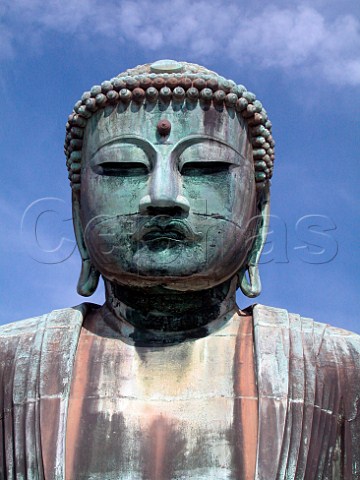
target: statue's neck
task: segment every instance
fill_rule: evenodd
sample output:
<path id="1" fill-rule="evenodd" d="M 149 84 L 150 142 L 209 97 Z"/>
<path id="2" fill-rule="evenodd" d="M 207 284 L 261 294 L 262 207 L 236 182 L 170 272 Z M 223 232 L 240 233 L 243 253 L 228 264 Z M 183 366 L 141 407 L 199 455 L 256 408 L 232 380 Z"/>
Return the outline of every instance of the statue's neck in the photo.
<path id="1" fill-rule="evenodd" d="M 161 344 L 177 343 L 186 339 L 203 337 L 226 322 L 236 307 L 235 295 L 236 291 L 236 278 L 217 286 L 203 291 L 179 291 L 169 290 L 162 287 L 150 288 L 134 288 L 115 284 L 105 280 L 106 296 L 106 306 L 109 312 L 105 319 L 110 326 L 115 329 L 128 332 L 128 336 L 138 345 L 146 345 L 150 343 Z"/>

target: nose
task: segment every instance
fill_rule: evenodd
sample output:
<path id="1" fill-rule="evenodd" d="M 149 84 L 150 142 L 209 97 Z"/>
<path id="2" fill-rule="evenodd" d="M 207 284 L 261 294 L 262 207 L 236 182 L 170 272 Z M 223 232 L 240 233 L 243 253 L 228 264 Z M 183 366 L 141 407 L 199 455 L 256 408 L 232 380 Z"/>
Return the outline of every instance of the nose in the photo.
<path id="1" fill-rule="evenodd" d="M 181 181 L 179 173 L 172 167 L 169 159 L 161 159 L 164 161 L 158 161 L 155 166 L 151 174 L 149 188 L 149 193 L 142 197 L 139 204 L 139 209 L 141 214 L 148 214 L 152 212 L 161 213 L 178 213 L 187 214 L 190 209 L 190 205 L 188 201 L 181 193 Z"/>

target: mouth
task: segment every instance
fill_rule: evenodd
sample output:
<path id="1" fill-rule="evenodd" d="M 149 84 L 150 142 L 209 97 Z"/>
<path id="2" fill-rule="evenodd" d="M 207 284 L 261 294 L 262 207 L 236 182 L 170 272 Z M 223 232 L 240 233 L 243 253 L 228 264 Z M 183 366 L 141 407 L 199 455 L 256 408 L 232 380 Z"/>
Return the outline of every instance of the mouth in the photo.
<path id="1" fill-rule="evenodd" d="M 143 242 L 164 241 L 168 241 L 168 240 L 172 241 L 181 242 L 187 239 L 186 238 L 185 234 L 177 230 L 173 229 L 164 229 L 166 230 L 159 229 L 155 229 L 147 232 L 142 238 Z"/>
<path id="2" fill-rule="evenodd" d="M 187 222 L 171 219 L 160 219 L 158 216 L 156 219 L 152 219 L 141 226 L 137 232 L 133 235 L 133 239 L 139 241 L 147 243 L 161 242 L 178 243 L 193 242 L 199 239 L 202 235 L 195 232 Z"/>

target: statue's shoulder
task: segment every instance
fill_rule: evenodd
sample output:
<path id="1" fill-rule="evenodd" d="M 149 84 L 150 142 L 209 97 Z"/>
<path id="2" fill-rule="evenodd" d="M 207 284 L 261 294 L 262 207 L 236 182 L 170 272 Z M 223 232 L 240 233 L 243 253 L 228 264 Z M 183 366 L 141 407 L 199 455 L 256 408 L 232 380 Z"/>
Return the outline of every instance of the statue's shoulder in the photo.
<path id="1" fill-rule="evenodd" d="M 360 335 L 356 333 L 324 323 L 318 322 L 314 319 L 302 316 L 299 314 L 289 312 L 285 309 L 267 306 L 258 304 L 253 307 L 254 326 L 268 335 L 276 328 L 287 329 L 292 337 L 301 339 L 302 343 L 310 345 L 319 360 L 328 357 L 328 353 L 332 352 L 337 359 L 341 362 L 351 361 L 355 369 L 360 370 Z"/>
<path id="2" fill-rule="evenodd" d="M 296 376 L 299 371 L 305 374 L 306 383 L 310 385 L 316 380 L 316 384 L 329 388 L 336 387 L 343 396 L 345 418 L 358 418 L 360 429 L 360 404 L 358 400 L 360 396 L 360 335 L 352 332 L 323 323 L 317 322 L 310 318 L 289 312 L 285 309 L 256 305 L 253 309 L 255 348 L 259 372 L 263 369 L 263 375 L 270 376 L 270 382 L 274 382 L 279 372 L 279 364 L 281 367 L 280 372 L 286 372 L 293 383 L 298 381 Z"/>
<path id="3" fill-rule="evenodd" d="M 315 342 L 317 355 L 316 354 L 318 365 L 331 365 L 339 371 L 344 376 L 348 377 L 349 375 L 355 379 L 358 386 L 358 390 L 360 394 L 360 335 L 351 331 L 340 328 L 327 324 L 313 321 L 313 335 L 317 337 Z"/>
<path id="4" fill-rule="evenodd" d="M 360 341 L 360 335 L 352 331 L 337 327 L 333 326 L 329 324 L 324 324 L 326 325 L 326 335 L 336 340 L 337 339 L 340 341 L 345 341 L 356 342 Z"/>
<path id="5" fill-rule="evenodd" d="M 13 355 L 20 352 L 26 351 L 30 352 L 33 347 L 36 343 L 42 342 L 46 331 L 51 331 L 54 335 L 61 336 L 60 332 L 68 330 L 80 330 L 84 318 L 91 304 L 84 303 L 74 307 L 54 310 L 49 313 L 34 317 L 18 321 L 0 326 L 0 359 L 6 356 Z"/>
<path id="6" fill-rule="evenodd" d="M 0 326 L 0 339 L 8 339 L 25 335 L 33 333 L 37 330 L 39 323 L 43 323 L 48 314 L 44 314 L 42 315 L 25 319 L 6 324 Z M 69 309 L 63 309 L 65 311 Z"/>
<path id="7" fill-rule="evenodd" d="M 79 311 L 82 307 L 82 305 L 74 307 L 66 308 L 54 310 L 48 313 L 33 317 L 17 321 L 0 326 L 0 337 L 3 338 L 26 335 L 37 332 L 36 331 L 40 328 L 46 325 L 49 319 L 53 323 L 54 321 L 59 324 L 66 322 L 74 316 L 74 313 Z"/>

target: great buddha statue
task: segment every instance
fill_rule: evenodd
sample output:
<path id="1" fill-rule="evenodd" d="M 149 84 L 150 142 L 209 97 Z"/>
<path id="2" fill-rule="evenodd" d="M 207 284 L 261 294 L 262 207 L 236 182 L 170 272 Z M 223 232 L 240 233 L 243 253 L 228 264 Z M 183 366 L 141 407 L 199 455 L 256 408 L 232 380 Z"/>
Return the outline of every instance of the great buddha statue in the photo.
<path id="1" fill-rule="evenodd" d="M 258 264 L 266 236 L 269 213 L 269 190 L 274 160 L 274 142 L 267 113 L 253 93 L 203 67 L 189 63 L 164 60 L 131 69 L 86 91 L 76 104 L 67 124 L 65 151 L 71 184 L 75 234 L 83 263 L 77 291 L 86 297 L 94 293 L 101 275 L 105 283 L 106 301 L 103 306 L 87 303 L 0 327 L 0 445 L 0 479 L 178 480 L 243 479 L 273 480 L 360 479 L 360 336 L 285 311 L 257 304 L 242 310 L 237 306 L 235 295 L 239 287 L 248 298 L 259 295 L 261 287 Z"/>

